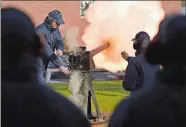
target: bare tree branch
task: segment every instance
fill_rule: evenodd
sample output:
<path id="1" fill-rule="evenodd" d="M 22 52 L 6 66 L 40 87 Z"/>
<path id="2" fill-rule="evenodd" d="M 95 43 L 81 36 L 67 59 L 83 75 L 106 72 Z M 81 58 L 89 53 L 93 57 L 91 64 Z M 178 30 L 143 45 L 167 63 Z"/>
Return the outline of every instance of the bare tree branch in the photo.
<path id="1" fill-rule="evenodd" d="M 91 3 L 95 1 L 93 0 L 89 1 L 80 1 L 80 4 L 82 13 L 83 15 L 88 8 Z"/>

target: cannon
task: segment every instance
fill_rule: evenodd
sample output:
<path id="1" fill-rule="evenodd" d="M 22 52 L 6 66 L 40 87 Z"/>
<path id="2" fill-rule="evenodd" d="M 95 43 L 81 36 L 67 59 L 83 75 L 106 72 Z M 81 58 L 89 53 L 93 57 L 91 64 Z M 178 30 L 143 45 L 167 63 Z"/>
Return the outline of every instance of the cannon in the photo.
<path id="1" fill-rule="evenodd" d="M 69 67 L 68 65 L 69 70 L 81 70 L 88 71 L 92 69 L 95 69 L 95 65 L 93 59 L 93 57 L 97 54 L 101 52 L 110 46 L 111 45 L 107 42 L 102 45 L 96 48 L 89 51 L 86 51 L 86 47 L 79 47 L 79 49 L 80 49 L 78 53 L 76 53 L 76 55 L 72 52 L 69 56 Z"/>
<path id="2" fill-rule="evenodd" d="M 102 115 L 99 109 L 99 107 L 95 94 L 94 89 L 92 83 L 92 78 L 91 73 L 95 68 L 95 64 L 93 60 L 93 57 L 97 54 L 101 52 L 110 46 L 111 45 L 107 42 L 101 45 L 96 48 L 89 51 L 86 51 L 86 47 L 77 47 L 79 48 L 78 52 L 74 53 L 70 53 L 68 61 L 69 62 L 68 66 L 69 70 L 73 70 L 72 71 L 76 70 L 81 71 L 82 75 L 83 73 L 84 80 L 83 85 L 88 86 L 88 88 L 89 88 L 87 92 L 88 92 L 87 113 L 88 114 L 86 114 L 89 120 L 93 121 L 94 123 L 97 122 L 102 122 L 107 120 L 107 117 L 103 116 Z M 96 116 L 94 116 L 92 115 L 91 106 L 91 98 L 92 98 L 96 111 Z"/>

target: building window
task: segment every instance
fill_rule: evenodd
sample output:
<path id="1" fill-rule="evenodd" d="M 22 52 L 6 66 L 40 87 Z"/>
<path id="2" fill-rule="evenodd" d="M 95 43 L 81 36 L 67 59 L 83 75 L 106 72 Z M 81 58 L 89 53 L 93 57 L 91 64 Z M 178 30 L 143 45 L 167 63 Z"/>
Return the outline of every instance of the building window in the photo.
<path id="1" fill-rule="evenodd" d="M 85 13 L 91 3 L 95 1 L 93 0 L 86 1 L 82 0 L 80 2 L 80 16 L 85 16 Z"/>

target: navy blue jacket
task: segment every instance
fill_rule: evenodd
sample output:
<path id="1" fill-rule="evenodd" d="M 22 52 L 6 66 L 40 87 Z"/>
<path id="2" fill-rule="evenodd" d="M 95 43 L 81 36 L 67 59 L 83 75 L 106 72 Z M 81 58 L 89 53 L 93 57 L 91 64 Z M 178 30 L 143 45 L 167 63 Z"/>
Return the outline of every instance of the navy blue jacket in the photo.
<path id="1" fill-rule="evenodd" d="M 62 64 L 58 59 L 56 55 L 54 54 L 54 50 L 57 49 L 64 50 L 64 45 L 61 34 L 58 28 L 55 29 L 50 27 L 50 25 L 48 25 L 48 24 L 44 22 L 45 23 L 43 23 L 36 27 L 36 33 L 40 36 L 42 36 L 44 43 L 45 43 L 43 56 L 38 60 L 38 66 L 42 66 L 45 65 L 45 69 L 47 68 L 48 64 L 51 61 L 52 62 L 58 67 L 62 66 Z"/>
<path id="2" fill-rule="evenodd" d="M 55 47 L 57 49 L 64 50 L 64 43 L 62 39 L 61 32 L 60 34 L 59 28 L 53 29 L 55 28 L 51 28 L 51 26 L 45 23 L 44 23 L 40 24 L 40 25 L 36 27 L 36 32 L 40 34 L 40 33 L 44 34 L 47 44 L 50 46 L 53 51 L 54 51 Z"/>
<path id="3" fill-rule="evenodd" d="M 153 66 L 148 63 L 147 62 L 145 59 L 143 54 L 139 54 L 141 55 L 137 55 L 137 56 L 130 59 L 128 65 L 126 69 L 125 75 L 123 81 L 123 85 L 124 89 L 128 91 L 132 91 L 133 94 L 135 90 L 135 94 L 138 93 L 140 93 L 141 90 L 144 90 L 150 88 L 152 84 L 152 82 L 154 78 L 155 73 L 160 69 L 158 65 Z"/>
<path id="4" fill-rule="evenodd" d="M 124 85 L 124 79 L 126 78 L 123 78 L 122 85 L 123 83 L 123 88 L 128 91 L 131 91 L 127 89 Z M 130 56 L 127 58 L 127 62 L 129 63 L 129 61 L 133 58 L 135 58 Z"/>
<path id="5" fill-rule="evenodd" d="M 130 59 L 133 58 L 135 58 L 130 56 L 129 56 L 127 60 L 128 63 Z"/>

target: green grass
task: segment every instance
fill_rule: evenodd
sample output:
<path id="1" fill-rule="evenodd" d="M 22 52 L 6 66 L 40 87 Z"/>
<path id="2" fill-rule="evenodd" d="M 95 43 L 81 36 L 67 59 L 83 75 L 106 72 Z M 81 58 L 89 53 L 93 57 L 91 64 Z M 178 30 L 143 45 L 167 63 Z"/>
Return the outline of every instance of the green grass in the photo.
<path id="1" fill-rule="evenodd" d="M 129 95 L 129 93 L 123 90 L 121 81 L 94 81 L 93 84 L 95 91 L 96 96 L 99 106 L 101 112 L 112 112 L 117 104 L 124 98 Z M 61 94 L 62 94 L 67 97 L 71 95 L 71 94 L 68 88 L 68 83 L 64 83 L 62 84 L 49 84 L 49 88 L 50 87 Z M 95 110 L 93 106 L 93 108 L 93 113 Z"/>

